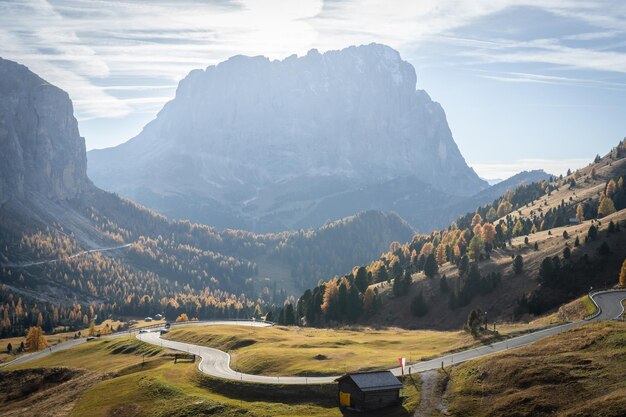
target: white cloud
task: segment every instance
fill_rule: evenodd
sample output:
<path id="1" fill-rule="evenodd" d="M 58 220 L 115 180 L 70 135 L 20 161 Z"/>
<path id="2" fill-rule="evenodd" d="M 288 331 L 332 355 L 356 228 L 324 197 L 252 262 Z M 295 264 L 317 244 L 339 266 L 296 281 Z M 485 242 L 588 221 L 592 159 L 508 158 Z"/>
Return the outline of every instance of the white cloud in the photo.
<path id="1" fill-rule="evenodd" d="M 475 170 L 477 174 L 483 178 L 501 178 L 506 179 L 522 171 L 542 169 L 548 173 L 556 175 L 565 174 L 569 168 L 573 170 L 587 166 L 591 161 L 591 159 L 576 158 L 559 160 L 551 159 L 523 159 L 507 162 L 469 163 L 469 165 Z"/>
<path id="2" fill-rule="evenodd" d="M 220 62 L 235 54 L 265 55 L 273 59 L 283 58 L 294 53 L 303 54 L 311 48 L 326 50 L 372 42 L 385 43 L 402 51 L 423 44 L 449 43 L 462 48 L 464 54 L 457 54 L 467 64 L 540 63 L 587 70 L 626 72 L 626 54 L 612 50 L 567 46 L 563 42 L 580 42 L 623 37 L 626 7 L 613 1 L 563 0 L 387 0 L 338 0 L 334 1 L 306 0 L 175 1 L 51 0 L 0 0 L 0 56 L 24 63 L 41 76 L 69 92 L 75 103 L 79 120 L 101 117 L 122 117 L 134 112 L 154 111 L 168 99 L 167 91 L 191 70 Z M 457 37 L 454 31 L 513 6 L 530 6 L 597 27 L 595 31 L 588 30 L 559 38 L 520 42 L 516 40 L 470 39 Z M 511 73 L 507 74 L 480 74 L 501 81 L 559 83 L 601 88 L 621 89 L 622 85 L 612 85 L 577 79 L 563 80 L 540 74 Z M 155 98 L 154 89 L 164 90 Z"/>

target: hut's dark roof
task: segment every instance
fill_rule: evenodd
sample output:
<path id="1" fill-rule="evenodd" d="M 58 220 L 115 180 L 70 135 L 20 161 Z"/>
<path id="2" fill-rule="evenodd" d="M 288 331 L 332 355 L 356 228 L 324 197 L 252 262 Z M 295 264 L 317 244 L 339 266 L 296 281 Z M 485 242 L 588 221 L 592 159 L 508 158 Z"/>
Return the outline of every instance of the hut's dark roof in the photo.
<path id="1" fill-rule="evenodd" d="M 350 374 L 345 375 L 337 379 L 338 382 L 342 381 L 348 378 L 354 382 L 360 390 L 364 392 L 371 391 L 395 389 L 401 389 L 404 385 L 389 371 L 382 371 L 378 372 L 369 372 Z"/>

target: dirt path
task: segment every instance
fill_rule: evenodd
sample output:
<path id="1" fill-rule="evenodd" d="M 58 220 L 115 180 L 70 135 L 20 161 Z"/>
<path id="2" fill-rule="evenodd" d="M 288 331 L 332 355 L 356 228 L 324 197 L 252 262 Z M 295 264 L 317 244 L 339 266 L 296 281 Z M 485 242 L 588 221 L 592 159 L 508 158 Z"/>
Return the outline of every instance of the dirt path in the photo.
<path id="1" fill-rule="evenodd" d="M 438 370 L 432 370 L 421 373 L 421 379 L 422 383 L 421 390 L 421 399 L 419 407 L 415 410 L 414 417 L 429 417 L 433 415 L 447 415 L 447 405 L 443 397 L 444 390 L 439 382 L 440 378 Z"/>

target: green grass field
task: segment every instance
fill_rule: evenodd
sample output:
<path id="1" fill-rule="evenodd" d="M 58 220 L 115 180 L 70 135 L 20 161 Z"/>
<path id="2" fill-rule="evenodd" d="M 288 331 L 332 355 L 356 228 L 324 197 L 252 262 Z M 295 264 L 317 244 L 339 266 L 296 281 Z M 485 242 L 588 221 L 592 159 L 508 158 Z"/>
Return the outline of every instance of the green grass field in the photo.
<path id="1" fill-rule="evenodd" d="M 137 416 L 171 416 L 186 417 L 207 415 L 226 416 L 269 416 L 274 417 L 304 415 L 315 417 L 342 415 L 336 404 L 336 388 L 335 384 L 303 386 L 251 384 L 208 377 L 197 371 L 196 364 L 186 363 L 174 363 L 168 352 L 129 337 L 115 340 L 104 339 L 86 343 L 10 369 L 26 369 L 30 368 L 66 366 L 85 369 L 105 375 L 109 378 L 88 387 L 73 406 L 71 415 L 84 417 Z M 375 414 L 382 416 L 410 416 L 419 402 L 419 377 L 404 379 L 405 387 L 401 393 L 404 398 L 403 406 Z M 11 403 L 0 405 L 0 414 L 10 411 Z M 55 395 L 64 395 L 61 386 L 56 388 Z"/>
<path id="2" fill-rule="evenodd" d="M 189 326 L 172 330 L 165 338 L 217 348 L 231 353 L 231 368 L 248 373 L 268 375 L 337 375 L 348 371 L 382 369 L 398 366 L 398 357 L 404 357 L 416 361 L 448 351 L 460 349 L 475 344 L 474 340 L 465 332 L 410 331 L 398 329 L 382 330 L 367 329 L 353 330 L 336 330 L 290 327 L 280 327 L 196 326 Z"/>
<path id="3" fill-rule="evenodd" d="M 231 368 L 247 373 L 275 376 L 297 375 L 304 376 L 338 375 L 348 372 L 386 369 L 398 366 L 398 357 L 405 357 L 411 363 L 430 358 L 446 352 L 458 351 L 481 343 L 487 343 L 539 327 L 514 324 L 498 325 L 498 333 L 477 342 L 465 331 L 444 331 L 385 329 L 321 329 L 275 326 L 269 327 L 217 326 L 188 326 L 171 330 L 164 338 L 216 348 L 231 353 Z"/>
<path id="4" fill-rule="evenodd" d="M 451 383 L 449 390 L 450 410 L 453 416 L 520 416 L 524 415 L 543 416 L 553 415 L 614 417 L 623 416 L 626 407 L 626 323 L 604 322 L 586 325 L 564 334 L 548 338 L 530 346 L 467 363 L 451 370 Z"/>

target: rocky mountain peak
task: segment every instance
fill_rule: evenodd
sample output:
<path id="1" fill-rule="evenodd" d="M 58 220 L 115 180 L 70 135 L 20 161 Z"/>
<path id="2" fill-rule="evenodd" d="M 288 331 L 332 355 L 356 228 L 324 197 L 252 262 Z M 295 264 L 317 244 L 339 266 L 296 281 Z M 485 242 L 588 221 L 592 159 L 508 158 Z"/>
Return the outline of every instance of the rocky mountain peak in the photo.
<path id="1" fill-rule="evenodd" d="M 398 52 L 385 45 L 371 44 L 322 53 L 312 50 L 300 57 L 293 55 L 282 60 L 273 60 L 260 56 L 237 56 L 202 70 L 194 70 L 180 82 L 175 99 L 169 102 L 138 136 L 115 148 L 89 152 L 89 175 L 99 186 L 122 194 L 176 217 L 190 217 L 197 221 L 212 223 L 211 216 L 199 217 L 171 209 L 170 204 L 192 206 L 201 201 L 202 211 L 208 213 L 218 207 L 222 212 L 248 218 L 248 222 L 226 222 L 227 227 L 242 228 L 254 227 L 255 220 L 280 217 L 281 228 L 295 227 L 293 222 L 282 223 L 290 216 L 309 216 L 301 210 L 317 210 L 319 200 L 337 192 L 373 186 L 399 178 L 414 177 L 451 195 L 469 195 L 488 186 L 466 164 L 452 137 L 443 108 L 424 91 L 416 89 L 416 74 L 412 65 L 402 60 Z M 335 219 L 347 215 L 331 210 L 325 219 Z M 357 207 L 357 211 L 375 208 L 370 203 Z M 320 225 L 297 222 L 298 226 L 313 227 Z M 308 200 L 292 206 L 293 198 Z M 298 196 L 281 196 L 288 190 Z"/>
<path id="2" fill-rule="evenodd" d="M 0 203 L 4 203 L 13 197 L 22 198 L 32 192 L 51 199 L 65 200 L 77 197 L 90 183 L 86 174 L 86 155 L 84 139 L 79 135 L 77 122 L 73 114 L 73 107 L 67 93 L 43 80 L 24 66 L 11 61 L 0 58 L 0 150 Z"/>

